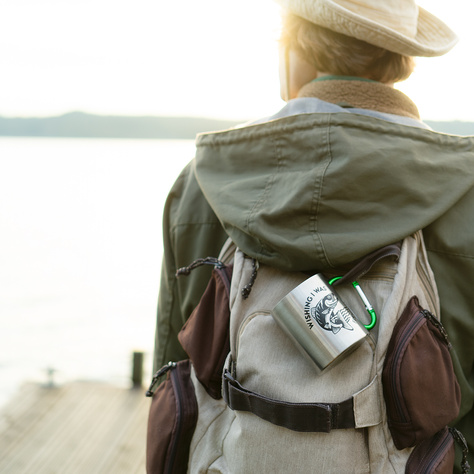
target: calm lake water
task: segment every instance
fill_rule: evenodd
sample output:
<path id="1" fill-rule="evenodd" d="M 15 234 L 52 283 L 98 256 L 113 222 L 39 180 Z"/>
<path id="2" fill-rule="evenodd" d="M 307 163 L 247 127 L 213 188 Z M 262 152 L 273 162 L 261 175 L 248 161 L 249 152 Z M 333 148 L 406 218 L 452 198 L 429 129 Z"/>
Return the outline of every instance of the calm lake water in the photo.
<path id="1" fill-rule="evenodd" d="M 47 382 L 47 369 L 55 368 L 55 380 L 60 383 L 78 379 L 102 380 L 121 385 L 128 385 L 131 369 L 131 353 L 138 349 L 146 353 L 145 382 L 150 376 L 161 257 L 161 226 L 162 210 L 168 190 L 181 169 L 194 155 L 194 141 L 21 138 L 0 137 L 0 406 L 17 394 L 23 381 Z"/>

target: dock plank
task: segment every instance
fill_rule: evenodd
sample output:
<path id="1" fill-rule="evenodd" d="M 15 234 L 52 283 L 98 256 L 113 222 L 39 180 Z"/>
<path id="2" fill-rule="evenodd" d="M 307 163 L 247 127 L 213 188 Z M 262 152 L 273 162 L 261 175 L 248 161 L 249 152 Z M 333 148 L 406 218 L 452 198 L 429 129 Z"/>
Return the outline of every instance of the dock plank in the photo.
<path id="1" fill-rule="evenodd" d="M 0 472 L 6 474 L 99 474 L 110 473 L 145 474 L 146 426 L 150 401 L 144 395 L 144 390 L 121 388 L 106 384 L 89 382 L 74 382 L 58 387 L 49 388 L 34 384 L 24 385 L 19 394 L 0 412 Z"/>

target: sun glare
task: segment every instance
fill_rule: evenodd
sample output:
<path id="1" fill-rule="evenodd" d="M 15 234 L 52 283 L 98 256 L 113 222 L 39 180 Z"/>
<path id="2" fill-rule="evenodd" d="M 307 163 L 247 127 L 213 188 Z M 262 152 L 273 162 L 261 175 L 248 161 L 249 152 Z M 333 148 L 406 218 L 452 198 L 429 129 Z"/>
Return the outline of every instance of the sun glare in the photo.
<path id="1" fill-rule="evenodd" d="M 242 0 L 236 4 L 219 0 L 160 2 L 153 0 L 85 0 L 81 2 L 59 2 L 55 0 L 16 0 L 5 5 L 0 18 L 0 51 L 3 61 L 2 87 L 0 91 L 0 116 L 48 116 L 78 110 L 102 114 L 146 115 L 184 115 L 247 119 L 270 114 L 282 105 L 279 95 L 277 41 L 280 23 L 280 9 L 273 0 Z M 420 5 L 442 18 L 457 32 L 461 40 L 452 52 L 441 58 L 420 59 L 414 76 L 398 86 L 417 103 L 424 119 L 473 119 L 472 107 L 466 107 L 473 69 L 469 60 L 474 39 L 474 31 L 469 24 L 474 12 L 474 3 L 457 0 L 448 3 L 440 0 L 419 0 Z M 456 77 L 456 87 L 447 87 Z"/>

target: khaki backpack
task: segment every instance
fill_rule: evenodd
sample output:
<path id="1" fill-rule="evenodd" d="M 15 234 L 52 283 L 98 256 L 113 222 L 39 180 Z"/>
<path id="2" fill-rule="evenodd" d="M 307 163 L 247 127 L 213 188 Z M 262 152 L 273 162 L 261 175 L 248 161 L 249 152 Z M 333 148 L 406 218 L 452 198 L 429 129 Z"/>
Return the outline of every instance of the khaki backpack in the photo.
<path id="1" fill-rule="evenodd" d="M 357 281 L 378 317 L 375 326 L 356 349 L 332 366 L 321 372 L 302 352 L 271 314 L 280 300 L 310 276 L 305 274 L 285 272 L 263 265 L 247 257 L 229 241 L 217 259 L 204 259 L 191 267 L 207 262 L 215 265 L 213 278 L 200 303 L 180 334 L 180 340 L 191 359 L 165 367 L 154 381 L 168 370 L 168 379 L 154 392 L 148 428 L 148 472 L 233 473 L 315 472 L 320 473 L 452 473 L 454 464 L 454 440 L 463 441 L 461 433 L 446 426 L 458 415 L 460 391 L 453 371 L 447 335 L 439 321 L 439 299 L 433 274 L 429 266 L 421 231 L 400 243 L 381 249 L 347 270 L 337 283 L 337 295 L 361 322 L 366 322 L 367 313 L 351 282 Z M 163 413 L 182 411 L 171 422 Z M 464 459 L 463 473 L 469 469 Z M 341 274 L 324 275 L 331 279 Z"/>

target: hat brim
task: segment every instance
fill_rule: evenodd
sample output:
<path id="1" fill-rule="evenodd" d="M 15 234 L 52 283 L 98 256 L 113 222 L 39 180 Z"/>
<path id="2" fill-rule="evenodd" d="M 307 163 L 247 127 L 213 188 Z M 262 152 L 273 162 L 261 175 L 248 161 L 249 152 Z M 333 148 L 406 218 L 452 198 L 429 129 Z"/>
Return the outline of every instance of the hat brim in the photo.
<path id="1" fill-rule="evenodd" d="M 331 0 L 315 1 L 311 2 L 305 1 L 299 1 L 277 0 L 283 7 L 311 22 L 345 35 L 350 36 L 391 51 L 407 56 L 422 56 L 429 57 L 440 56 L 451 50 L 458 41 L 456 34 L 442 21 L 422 7 L 418 7 L 419 12 L 416 35 L 411 37 L 349 10 Z"/>

